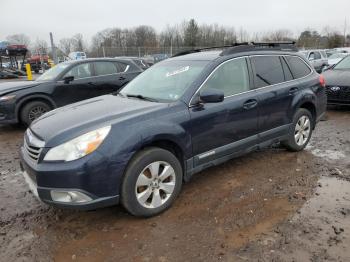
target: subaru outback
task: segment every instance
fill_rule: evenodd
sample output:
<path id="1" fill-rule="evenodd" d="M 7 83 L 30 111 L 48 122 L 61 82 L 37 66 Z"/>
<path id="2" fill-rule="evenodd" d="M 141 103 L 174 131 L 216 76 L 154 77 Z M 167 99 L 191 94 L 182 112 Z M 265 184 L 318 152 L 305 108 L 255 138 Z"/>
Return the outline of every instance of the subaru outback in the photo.
<path id="1" fill-rule="evenodd" d="M 24 144 L 20 151 L 23 174 L 32 191 L 43 201 L 51 205 L 85 210 L 114 205 L 120 203 L 133 215 L 147 217 L 158 214 L 169 208 L 179 194 L 183 183 L 190 180 L 192 175 L 206 168 L 216 165 L 243 154 L 279 142 L 291 151 L 299 151 L 305 148 L 317 123 L 326 111 L 325 81 L 291 43 L 249 43 L 226 47 L 221 50 L 198 50 L 182 53 L 157 64 L 141 74 L 122 89 L 118 94 L 102 96 L 80 102 L 48 112 L 32 123 L 25 133 Z"/>

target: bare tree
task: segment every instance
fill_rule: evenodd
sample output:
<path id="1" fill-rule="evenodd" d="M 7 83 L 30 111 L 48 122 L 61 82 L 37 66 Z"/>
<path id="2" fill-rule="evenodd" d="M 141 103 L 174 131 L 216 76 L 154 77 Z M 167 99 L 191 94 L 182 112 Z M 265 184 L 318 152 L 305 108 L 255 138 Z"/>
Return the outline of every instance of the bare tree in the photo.
<path id="1" fill-rule="evenodd" d="M 72 38 L 73 46 L 73 50 L 76 51 L 84 51 L 85 47 L 84 41 L 83 39 L 83 35 L 79 33 L 75 35 Z"/>
<path id="2" fill-rule="evenodd" d="M 45 40 L 37 38 L 32 48 L 33 52 L 31 53 L 40 54 L 44 54 L 44 55 L 48 54 L 48 44 Z"/>
<path id="3" fill-rule="evenodd" d="M 68 55 L 73 49 L 73 40 L 70 38 L 64 38 L 59 41 L 59 47 L 65 55 Z"/>
<path id="4" fill-rule="evenodd" d="M 7 36 L 7 40 L 11 43 L 16 44 L 22 44 L 28 46 L 29 46 L 31 41 L 30 42 L 30 38 L 27 35 L 23 34 L 13 34 L 15 35 L 11 35 Z"/>
<path id="5" fill-rule="evenodd" d="M 184 42 L 185 46 L 191 47 L 193 48 L 198 44 L 199 28 L 197 22 L 193 19 L 191 19 L 187 24 L 185 28 L 184 35 Z"/>

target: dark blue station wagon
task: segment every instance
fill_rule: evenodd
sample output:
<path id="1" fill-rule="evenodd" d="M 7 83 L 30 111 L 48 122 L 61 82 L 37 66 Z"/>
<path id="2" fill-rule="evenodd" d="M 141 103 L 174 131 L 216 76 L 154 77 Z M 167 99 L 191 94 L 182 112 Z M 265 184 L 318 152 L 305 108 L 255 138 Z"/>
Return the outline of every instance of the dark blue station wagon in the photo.
<path id="1" fill-rule="evenodd" d="M 294 45 L 276 44 L 244 44 L 226 48 L 221 51 L 211 51 L 195 50 L 186 54 L 181 54 L 157 64 L 141 74 L 122 89 L 118 94 L 101 96 L 51 111 L 34 121 L 25 133 L 24 144 L 20 151 L 24 177 L 33 191 L 44 202 L 52 205 L 87 210 L 121 203 L 131 214 L 144 217 L 156 215 L 170 207 L 180 192 L 183 181 L 188 181 L 192 175 L 208 167 L 219 164 L 239 155 L 279 142 L 292 151 L 302 151 L 310 140 L 314 128 L 326 110 L 326 97 L 324 80 L 303 57 L 296 52 Z"/>

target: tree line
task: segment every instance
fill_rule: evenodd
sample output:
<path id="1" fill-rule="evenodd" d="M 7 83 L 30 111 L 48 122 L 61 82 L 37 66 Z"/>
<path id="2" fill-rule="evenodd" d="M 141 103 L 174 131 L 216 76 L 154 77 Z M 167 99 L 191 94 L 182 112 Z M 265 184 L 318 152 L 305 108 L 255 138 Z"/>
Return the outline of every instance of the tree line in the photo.
<path id="1" fill-rule="evenodd" d="M 158 32 L 152 26 L 142 25 L 132 28 L 108 28 L 96 33 L 88 44 L 81 33 L 76 34 L 71 37 L 67 37 L 55 42 L 60 55 L 67 55 L 73 51 L 86 51 L 91 57 L 98 56 L 139 55 L 145 55 L 155 53 L 174 53 L 188 49 L 216 46 L 229 45 L 233 43 L 253 41 L 257 42 L 274 41 L 295 41 L 300 48 L 332 48 L 350 45 L 350 35 L 346 35 L 333 28 L 325 27 L 321 32 L 311 29 L 306 29 L 298 34 L 288 29 L 271 30 L 271 31 L 251 33 L 243 28 L 239 28 L 224 26 L 217 24 L 199 24 L 193 19 L 174 25 L 167 25 L 162 31 Z M 6 37 L 10 42 L 26 44 L 31 47 L 32 52 L 50 52 L 48 44 L 44 39 L 37 39 L 32 44 L 29 37 L 23 34 L 17 34 Z"/>

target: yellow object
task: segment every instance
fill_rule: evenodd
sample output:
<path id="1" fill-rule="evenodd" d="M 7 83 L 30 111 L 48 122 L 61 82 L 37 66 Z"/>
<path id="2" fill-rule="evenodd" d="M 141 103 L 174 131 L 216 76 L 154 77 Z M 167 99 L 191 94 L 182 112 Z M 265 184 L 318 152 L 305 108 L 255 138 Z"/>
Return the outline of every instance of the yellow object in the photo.
<path id="1" fill-rule="evenodd" d="M 50 59 L 48 59 L 48 64 L 49 62 L 50 68 L 51 68 L 55 66 L 54 61 Z"/>
<path id="2" fill-rule="evenodd" d="M 32 74 L 31 67 L 29 63 L 27 63 L 26 66 L 27 79 L 31 81 L 32 80 L 33 80 Z"/>

